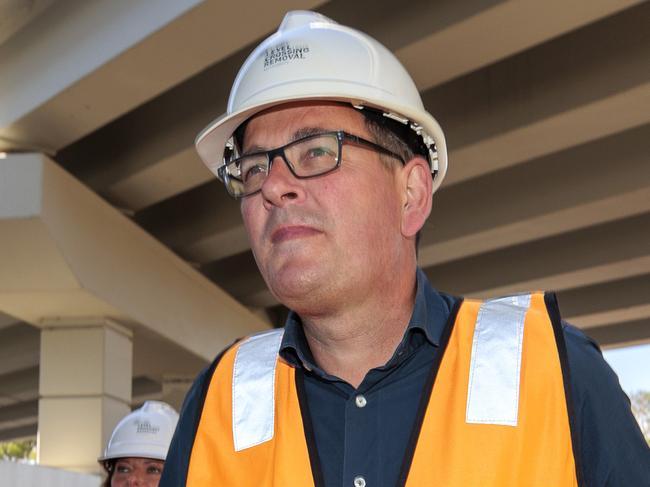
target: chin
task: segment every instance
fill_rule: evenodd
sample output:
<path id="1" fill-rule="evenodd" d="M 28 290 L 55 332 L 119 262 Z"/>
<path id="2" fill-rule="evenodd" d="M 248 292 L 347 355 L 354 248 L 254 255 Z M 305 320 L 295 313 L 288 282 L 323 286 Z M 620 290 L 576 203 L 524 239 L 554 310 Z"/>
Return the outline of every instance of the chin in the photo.
<path id="1" fill-rule="evenodd" d="M 317 269 L 312 266 L 308 267 L 306 266 L 290 265 L 271 272 L 265 279 L 269 288 L 274 296 L 283 304 L 291 309 L 298 311 L 306 306 L 308 307 L 311 303 L 316 304 L 321 299 L 321 295 L 330 282 L 325 276 L 321 269 Z"/>

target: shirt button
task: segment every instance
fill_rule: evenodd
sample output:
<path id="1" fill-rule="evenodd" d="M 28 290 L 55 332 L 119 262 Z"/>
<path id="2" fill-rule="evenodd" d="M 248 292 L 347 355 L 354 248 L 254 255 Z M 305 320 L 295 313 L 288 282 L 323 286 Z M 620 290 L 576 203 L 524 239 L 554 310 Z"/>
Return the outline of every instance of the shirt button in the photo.
<path id="1" fill-rule="evenodd" d="M 367 402 L 366 398 L 362 395 L 361 394 L 357 395 L 355 399 L 355 403 L 358 408 L 362 408 L 366 406 Z M 365 479 L 364 481 L 362 477 L 358 477 L 356 478 L 361 478 L 364 482 L 363 486 L 364 484 L 365 486 Z M 355 482 L 355 486 L 357 485 Z"/>
<path id="2" fill-rule="evenodd" d="M 364 477 L 362 476 L 356 476 L 353 481 L 354 487 L 366 487 L 366 481 Z"/>

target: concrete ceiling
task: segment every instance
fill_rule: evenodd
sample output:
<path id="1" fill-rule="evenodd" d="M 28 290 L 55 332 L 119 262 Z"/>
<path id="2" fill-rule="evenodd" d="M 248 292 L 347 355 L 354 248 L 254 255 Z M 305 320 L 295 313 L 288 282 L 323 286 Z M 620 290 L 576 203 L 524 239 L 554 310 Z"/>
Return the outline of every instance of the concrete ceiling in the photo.
<path id="1" fill-rule="evenodd" d="M 154 15 L 144 3 L 99 1 L 90 7 L 80 0 L 65 2 L 9 2 L 8 20 L 0 23 L 0 72 L 11 74 L 0 78 L 0 150 L 42 150 L 103 199 L 249 309 L 281 325 L 284 310 L 270 294 L 255 266 L 237 207 L 198 159 L 191 146 L 197 131 L 223 111 L 232 79 L 251 48 L 277 26 L 287 8 L 312 8 L 371 34 L 392 49 L 414 76 L 427 108 L 438 118 L 448 138 L 450 170 L 422 236 L 420 262 L 436 287 L 454 293 L 484 297 L 530 289 L 556 289 L 564 316 L 609 348 L 650 340 L 650 2 L 587 0 L 577 2 L 521 0 L 428 1 L 368 0 L 357 1 L 263 0 L 161 2 Z M 0 439 L 33 435 L 37 427 L 39 331 L 33 326 L 0 312 Z M 195 374 L 205 362 L 180 342 L 135 324 L 133 402 L 159 396 L 164 374 Z"/>

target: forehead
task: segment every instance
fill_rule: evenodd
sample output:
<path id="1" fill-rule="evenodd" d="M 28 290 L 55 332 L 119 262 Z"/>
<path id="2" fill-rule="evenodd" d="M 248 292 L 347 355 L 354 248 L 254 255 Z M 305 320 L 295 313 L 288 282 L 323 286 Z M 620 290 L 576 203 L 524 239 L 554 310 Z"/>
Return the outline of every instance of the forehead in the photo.
<path id="1" fill-rule="evenodd" d="M 264 111 L 252 117 L 247 124 L 244 136 L 244 149 L 253 145 L 261 147 L 273 147 L 287 143 L 292 140 L 295 133 L 304 128 L 321 128 L 327 130 L 343 130 L 361 136 L 368 136 L 363 115 L 357 110 L 346 104 L 331 102 L 300 102 L 280 105 Z"/>

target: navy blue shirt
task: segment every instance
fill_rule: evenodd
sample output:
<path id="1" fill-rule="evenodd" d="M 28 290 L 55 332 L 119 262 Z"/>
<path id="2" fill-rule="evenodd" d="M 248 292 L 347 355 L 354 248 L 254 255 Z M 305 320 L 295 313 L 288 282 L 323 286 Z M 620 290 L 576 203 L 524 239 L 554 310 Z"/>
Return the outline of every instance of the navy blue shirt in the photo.
<path id="1" fill-rule="evenodd" d="M 310 414 L 314 437 L 325 485 L 329 487 L 353 487 L 356 476 L 363 476 L 366 487 L 392 487 L 396 485 L 426 381 L 433 363 L 441 352 L 440 343 L 444 327 L 458 299 L 438 292 L 432 288 L 423 272 L 418 269 L 416 298 L 413 313 L 402 340 L 386 365 L 370 370 L 357 389 L 341 379 L 328 374 L 316 365 L 307 343 L 299 317 L 293 313 L 288 316 L 280 352 L 283 357 L 297 368 L 304 377 L 304 390 Z M 594 487 L 609 486 L 650 487 L 650 451 L 631 412 L 629 400 L 620 388 L 617 377 L 605 362 L 596 343 L 572 326 L 562 323 L 569 365 L 573 416 L 580 456 L 575 463 L 582 465 L 584 480 L 581 486 Z M 160 487 L 184 487 L 195 433 L 201 416 L 204 398 L 218 358 L 200 374 L 186 397 L 176 431 L 165 464 Z"/>
<path id="2" fill-rule="evenodd" d="M 441 352 L 439 346 L 443 330 L 458 299 L 438 292 L 431 287 L 423 271 L 418 270 L 415 306 L 403 339 L 386 365 L 370 370 L 357 389 L 341 379 L 330 375 L 316 365 L 310 351 L 298 315 L 291 312 L 287 320 L 280 353 L 288 362 L 304 371 L 306 396 L 310 411 L 321 468 L 327 486 L 353 486 L 355 477 L 362 476 L 368 487 L 392 487 L 396 485 L 416 416 L 421 396 L 434 361 Z M 596 343 L 572 326 L 563 323 L 574 400 L 573 409 L 579 429 L 586 486 L 650 486 L 650 452 L 631 413 L 628 399 L 620 388 L 616 376 L 605 362 Z"/>

